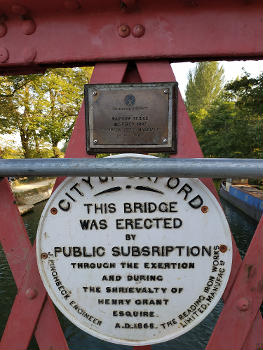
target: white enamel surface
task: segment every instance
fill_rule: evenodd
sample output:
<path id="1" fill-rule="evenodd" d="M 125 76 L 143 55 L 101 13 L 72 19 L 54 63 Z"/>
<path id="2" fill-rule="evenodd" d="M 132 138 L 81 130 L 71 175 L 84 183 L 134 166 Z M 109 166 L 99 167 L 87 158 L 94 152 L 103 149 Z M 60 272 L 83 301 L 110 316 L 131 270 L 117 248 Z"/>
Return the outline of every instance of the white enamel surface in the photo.
<path id="1" fill-rule="evenodd" d="M 154 344 L 172 339 L 188 331 L 204 319 L 211 311 L 219 300 L 225 288 L 231 268 L 232 255 L 231 234 L 222 210 L 214 197 L 198 179 L 180 179 L 177 187 L 173 189 L 167 186 L 168 178 L 119 178 L 94 178 L 89 179 L 91 186 L 79 178 L 69 178 L 62 183 L 51 197 L 44 210 L 40 222 L 37 235 L 37 257 L 40 274 L 49 295 L 64 315 L 80 328 L 94 336 L 111 342 L 129 345 Z M 130 203 L 133 207 L 135 203 L 173 203 L 169 204 L 173 212 L 131 213 L 124 213 L 124 203 Z M 92 247 L 104 247 L 97 250 L 106 252 L 104 256 L 87 257 L 65 256 L 59 251 L 55 257 L 55 249 L 74 247 L 86 247 L 86 254 L 92 253 Z M 86 230 L 81 229 L 80 220 L 95 220 L 99 227 L 99 220 L 106 220 L 107 228 L 96 229 L 94 224 Z M 126 219 L 137 219 L 138 227 L 144 223 L 148 227 L 152 224 L 153 228 L 116 228 L 116 219 L 123 227 Z M 208 207 L 208 213 L 202 213 L 201 208 L 193 209 L 188 202 L 197 195 L 202 197 L 204 205 Z M 113 256 L 114 247 L 123 247 L 125 253 L 128 246 L 135 246 L 133 256 Z M 94 206 L 103 204 L 103 208 L 107 207 L 112 202 L 117 210 L 113 213 L 94 213 Z M 159 276 L 157 281 L 140 281 L 128 280 L 133 276 Z M 112 263 L 114 268 L 91 268 L 93 263 Z M 143 247 L 150 247 L 151 256 L 135 256 Z M 130 288 L 131 293 L 122 290 L 112 293 L 107 292 L 107 287 Z M 178 192 L 186 183 L 192 190 L 184 201 L 185 191 Z M 156 256 L 166 251 L 164 247 L 176 247 L 166 256 Z M 66 211 L 60 210 L 58 203 L 62 200 L 64 210 L 70 202 L 70 209 Z M 226 245 L 228 249 L 224 254 L 217 249 L 221 245 Z M 152 264 L 162 263 L 158 266 L 171 268 L 147 268 Z M 203 254 L 194 256 L 203 246 L 207 247 Z M 136 312 L 145 312 L 143 316 L 129 316 Z M 86 263 L 86 268 L 77 268 L 77 263 Z M 170 187 L 176 186 L 177 181 L 173 179 L 169 183 Z M 116 191 L 97 194 L 114 187 Z M 54 216 L 50 211 L 54 207 L 59 211 Z M 41 253 L 48 253 L 48 259 L 41 258 Z M 178 227 L 181 219 L 182 225 L 177 228 L 169 228 L 174 223 Z M 112 275 L 115 281 L 102 280 Z M 70 190 L 74 184 L 83 196 L 75 190 Z M 216 271 L 212 271 L 213 262 L 217 267 Z M 90 204 L 90 215 L 85 204 Z M 152 192 L 144 188 L 152 189 L 160 192 Z M 128 268 L 126 263 L 136 264 Z M 116 299 L 121 305 L 113 305 Z M 71 200 L 65 193 L 69 194 L 75 201 Z M 121 317 L 123 311 L 129 313 Z M 88 287 L 95 288 L 93 293 Z M 216 292 L 211 296 L 212 288 Z M 75 248 L 75 256 L 79 249 Z M 165 208 L 165 204 L 160 207 Z"/>

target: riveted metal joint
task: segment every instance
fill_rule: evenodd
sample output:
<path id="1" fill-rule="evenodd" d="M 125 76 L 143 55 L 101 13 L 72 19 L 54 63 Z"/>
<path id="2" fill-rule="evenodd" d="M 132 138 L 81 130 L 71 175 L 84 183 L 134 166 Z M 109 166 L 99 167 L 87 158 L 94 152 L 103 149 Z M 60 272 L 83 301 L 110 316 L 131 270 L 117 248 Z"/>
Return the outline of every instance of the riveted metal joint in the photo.
<path id="1" fill-rule="evenodd" d="M 132 30 L 132 35 L 137 38 L 138 38 L 142 37 L 145 33 L 145 28 L 142 24 L 138 24 L 134 26 Z"/>
<path id="2" fill-rule="evenodd" d="M 123 24 L 119 26 L 118 31 L 119 36 L 124 38 L 125 37 L 129 36 L 130 34 L 130 28 L 127 24 Z"/>

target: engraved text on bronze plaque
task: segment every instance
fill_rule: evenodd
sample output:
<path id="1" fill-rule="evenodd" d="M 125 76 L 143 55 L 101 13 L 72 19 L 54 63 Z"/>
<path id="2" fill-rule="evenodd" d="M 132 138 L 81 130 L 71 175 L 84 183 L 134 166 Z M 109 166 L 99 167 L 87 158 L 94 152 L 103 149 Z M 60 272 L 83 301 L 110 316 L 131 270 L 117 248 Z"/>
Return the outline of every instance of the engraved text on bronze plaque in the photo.
<path id="1" fill-rule="evenodd" d="M 107 152 L 119 152 L 123 149 L 133 151 L 168 151 L 175 152 L 175 115 L 177 96 L 177 83 L 152 83 L 150 84 L 109 84 L 85 85 L 85 100 L 87 132 L 87 150 L 92 153 Z"/>

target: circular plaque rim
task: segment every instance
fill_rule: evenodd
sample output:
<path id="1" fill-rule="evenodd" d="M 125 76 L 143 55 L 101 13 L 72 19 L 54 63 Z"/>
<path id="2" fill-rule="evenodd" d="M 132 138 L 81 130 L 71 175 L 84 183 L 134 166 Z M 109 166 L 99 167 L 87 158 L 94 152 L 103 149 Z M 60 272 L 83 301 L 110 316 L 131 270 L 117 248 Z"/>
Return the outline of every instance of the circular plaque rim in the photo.
<path id="1" fill-rule="evenodd" d="M 194 322 L 186 327 L 187 329 L 178 330 L 170 334 L 147 340 L 124 340 L 106 335 L 83 325 L 63 304 L 59 299 L 54 291 L 54 289 L 51 285 L 44 269 L 41 257 L 41 248 L 42 228 L 45 222 L 45 218 L 49 212 L 53 202 L 56 197 L 63 189 L 69 183 L 74 179 L 79 178 L 80 177 L 68 177 L 57 187 L 46 204 L 40 218 L 36 236 L 36 252 L 38 269 L 43 283 L 48 294 L 52 301 L 68 320 L 76 326 L 87 333 L 102 340 L 122 345 L 137 346 L 156 344 L 168 341 L 176 338 L 186 333 L 201 323 L 213 310 L 221 298 L 227 285 L 231 271 L 233 255 L 232 236 L 227 220 L 224 214 L 223 210 L 218 201 L 211 191 L 197 178 L 193 178 L 189 179 L 198 185 L 202 191 L 206 193 L 215 206 L 216 210 L 222 221 L 222 227 L 223 225 L 228 248 L 228 253 L 232 255 L 229 258 L 230 262 L 226 270 L 226 275 L 221 286 L 219 291 L 209 305 L 210 311 L 199 316 L 197 324 Z M 156 157 L 147 155 L 133 154 L 127 153 L 129 154 L 120 154 L 111 156 L 107 158 L 119 157 L 156 158 Z"/>

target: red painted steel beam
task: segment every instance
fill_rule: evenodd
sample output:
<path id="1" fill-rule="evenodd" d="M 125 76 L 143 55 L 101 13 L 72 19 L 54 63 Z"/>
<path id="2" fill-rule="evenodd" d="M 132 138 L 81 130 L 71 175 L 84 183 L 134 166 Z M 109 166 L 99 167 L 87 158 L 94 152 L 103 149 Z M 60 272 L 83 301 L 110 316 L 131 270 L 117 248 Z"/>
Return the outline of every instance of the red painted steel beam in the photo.
<path id="1" fill-rule="evenodd" d="M 263 322 L 259 309 L 263 295 L 263 267 L 261 258 L 263 254 L 263 217 L 262 217 L 243 264 L 235 242 L 232 236 L 233 252 L 233 259 L 231 272 L 227 286 L 223 296 L 225 304 L 222 315 L 217 324 L 208 345 L 207 350 L 256 350 L 256 344 L 263 344 L 263 338 L 262 328 Z M 178 152 L 175 157 L 203 157 L 202 153 L 188 115 L 182 98 L 179 91 L 178 98 L 178 109 L 177 122 Z M 139 74 L 143 82 L 174 81 L 175 78 L 168 62 L 142 62 L 137 64 Z M 218 200 L 219 198 L 212 180 L 210 179 L 201 179 Z M 248 299 L 249 308 L 248 313 L 238 310 L 246 298 Z"/>
<path id="2" fill-rule="evenodd" d="M 262 347 L 263 342 L 262 321 L 259 310 L 263 297 L 263 267 L 262 263 L 263 249 L 263 215 L 259 224 L 250 245 L 238 274 L 233 288 L 226 302 L 223 310 L 218 320 L 212 335 L 208 344 L 206 350 L 255 349 L 257 344 Z M 253 332 L 253 338 L 251 337 L 250 332 Z M 249 337 L 249 341 L 245 342 L 247 337 Z"/>
<path id="3" fill-rule="evenodd" d="M 203 0 L 168 0 L 164 1 L 154 0 L 100 0 L 96 1 L 90 0 L 48 0 L 44 1 L 26 0 L 18 0 L 16 4 L 7 0 L 2 0 L 0 6 L 0 73 L 5 74 L 9 72 L 22 73 L 40 71 L 49 66 L 60 65 L 77 65 L 103 61 L 122 61 L 134 59 L 138 60 L 166 58 L 170 60 L 197 60 L 227 58 L 227 59 L 258 58 L 263 57 L 262 24 L 261 2 L 256 0 L 223 0 L 219 1 Z"/>
<path id="4" fill-rule="evenodd" d="M 40 350 L 47 350 L 46 346 L 47 342 L 52 345 L 61 350 L 68 350 L 67 344 L 58 320 L 53 305 L 48 297 L 46 311 L 39 316 L 46 294 L 38 272 L 35 255 L 35 247 L 32 247 L 17 207 L 7 179 L 5 179 L 0 182 L 0 194 L 1 198 L 0 205 L 1 216 L 0 235 L 0 243 L 1 243 L 10 267 L 16 284 L 18 288 L 18 293 L 13 304 L 0 345 L 0 350 L 13 349 L 18 350 L 27 349 L 29 343 L 38 322 L 38 326 L 35 333 Z"/>

